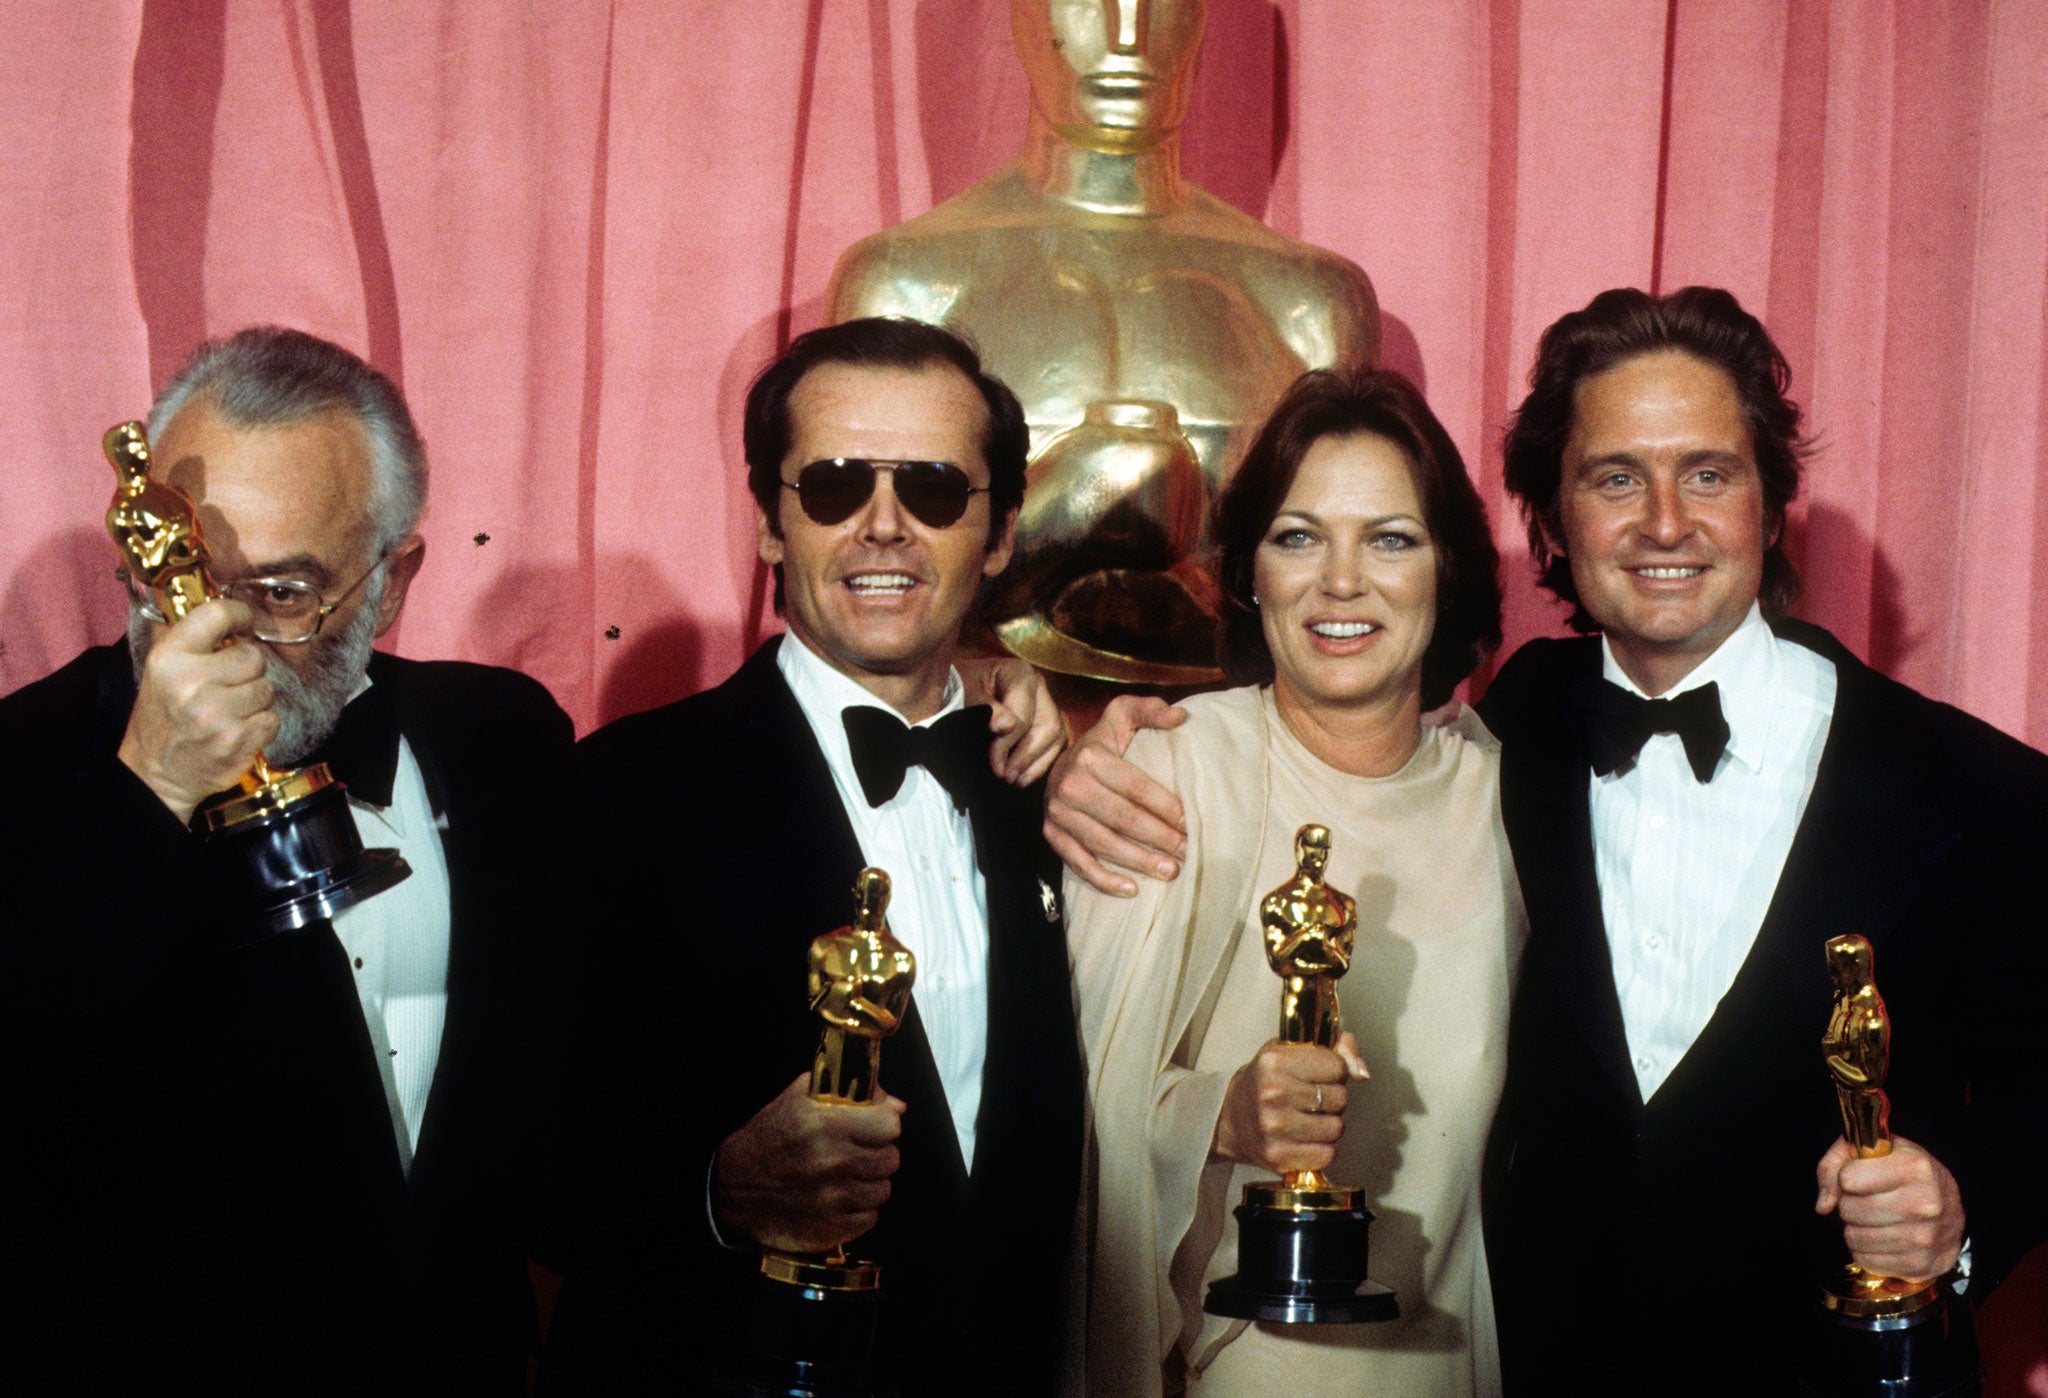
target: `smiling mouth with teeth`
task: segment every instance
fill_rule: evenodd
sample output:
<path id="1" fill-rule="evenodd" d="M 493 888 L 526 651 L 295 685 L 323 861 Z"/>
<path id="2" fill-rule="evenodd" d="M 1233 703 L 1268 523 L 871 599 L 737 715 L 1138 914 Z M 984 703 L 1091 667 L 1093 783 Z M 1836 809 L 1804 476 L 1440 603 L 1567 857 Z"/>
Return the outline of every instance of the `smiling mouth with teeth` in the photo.
<path id="1" fill-rule="evenodd" d="M 875 594 L 898 593 L 906 591 L 915 584 L 915 579 L 910 575 L 898 573 L 872 573 L 853 576 L 847 579 L 846 585 L 857 594 Z"/>
<path id="2" fill-rule="evenodd" d="M 1641 567 L 1630 570 L 1639 576 L 1653 580 L 1682 580 L 1697 576 L 1706 571 L 1702 566 Z"/>
<path id="3" fill-rule="evenodd" d="M 1313 633 L 1332 639 L 1350 639 L 1381 630 L 1378 625 L 1368 622 L 1322 622 L 1312 623 L 1309 628 Z"/>

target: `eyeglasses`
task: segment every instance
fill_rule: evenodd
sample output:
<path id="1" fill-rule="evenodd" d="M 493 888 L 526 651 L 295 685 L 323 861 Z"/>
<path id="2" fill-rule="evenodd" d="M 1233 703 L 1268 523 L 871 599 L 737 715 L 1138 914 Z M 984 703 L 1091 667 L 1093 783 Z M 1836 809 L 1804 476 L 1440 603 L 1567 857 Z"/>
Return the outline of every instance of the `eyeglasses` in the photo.
<path id="1" fill-rule="evenodd" d="M 388 561 L 388 554 L 380 556 L 369 568 L 330 602 L 323 602 L 317 588 L 301 579 L 281 577 L 261 577 L 238 580 L 221 586 L 221 595 L 247 605 L 255 615 L 254 639 L 274 644 L 301 644 L 313 640 L 327 618 Z M 137 584 L 126 568 L 117 570 L 142 616 L 159 623 L 166 620 L 159 607 Z"/>
<path id="2" fill-rule="evenodd" d="M 989 487 L 975 487 L 961 468 L 948 462 L 903 460 L 881 461 L 857 458 L 834 458 L 813 462 L 800 470 L 796 482 L 781 481 L 783 488 L 796 491 L 804 514 L 819 525 L 838 525 L 866 505 L 874 491 L 878 469 L 891 471 L 896 499 L 915 518 L 930 528 L 946 528 L 957 522 L 965 512 L 973 494 L 987 492 Z"/>

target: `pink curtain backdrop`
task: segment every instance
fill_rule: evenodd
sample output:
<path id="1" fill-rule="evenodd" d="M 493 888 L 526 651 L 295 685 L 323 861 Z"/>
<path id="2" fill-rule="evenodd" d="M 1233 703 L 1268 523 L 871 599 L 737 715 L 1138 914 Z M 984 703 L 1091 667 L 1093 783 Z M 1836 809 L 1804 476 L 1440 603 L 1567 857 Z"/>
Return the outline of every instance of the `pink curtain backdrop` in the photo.
<path id="1" fill-rule="evenodd" d="M 515 664 L 546 681 L 584 727 L 715 682 L 775 623 L 764 603 L 738 458 L 737 408 L 750 374 L 789 334 L 815 324 L 834 257 L 855 238 L 928 208 L 1010 158 L 1026 109 L 1002 0 L 676 0 L 507 6 L 440 0 L 40 0 L 12 5 L 0 37 L 0 170 L 12 216 L 0 227 L 0 383 L 14 454 L 0 506 L 0 691 L 28 682 L 119 629 L 122 599 L 98 522 L 111 482 L 95 443 L 110 422 L 136 415 L 197 339 L 261 320 L 295 324 L 349 343 L 401 380 L 434 460 L 428 563 L 395 644 L 404 652 Z M 1421 381 L 1486 485 L 1509 564 L 1509 643 L 1557 628 L 1558 610 L 1529 583 L 1519 526 L 1500 497 L 1497 439 L 1543 325 L 1608 285 L 1726 284 L 1774 330 L 1823 445 L 1790 535 L 1809 582 L 1803 609 L 1890 673 L 2042 746 L 2048 738 L 2048 502 L 2041 498 L 2048 360 L 2048 11 L 2033 0 L 1216 0 L 1185 150 L 1192 175 L 1243 209 L 1354 259 L 1374 277 L 1387 316 L 1386 358 Z"/>
<path id="2" fill-rule="evenodd" d="M 198 339 L 262 320 L 293 324 L 348 343 L 400 380 L 434 459 L 428 561 L 395 643 L 402 652 L 515 665 L 545 680 L 584 728 L 718 681 L 775 622 L 764 604 L 738 450 L 738 407 L 751 372 L 790 334 L 815 324 L 834 257 L 854 239 L 926 209 L 1011 157 L 1028 99 L 1009 46 L 1005 0 L 625 0 L 509 5 L 433 0 L 15 0 L 1 29 L 0 405 L 11 428 L 0 522 L 0 691 L 23 685 L 121 629 L 122 596 L 99 520 L 112 483 L 96 444 L 105 426 L 135 415 Z M 2048 177 L 2048 6 L 2011 0 L 1216 0 L 1185 151 L 1192 176 L 1239 207 L 1366 267 L 1386 310 L 1386 360 L 1420 380 L 1483 481 L 1508 561 L 1510 643 L 1558 628 L 1499 489 L 1498 438 L 1544 324 L 1609 285 L 1725 284 L 1764 319 L 1792 360 L 1799 396 L 1824 444 L 1789 536 L 1809 582 L 1803 610 L 1894 676 L 2048 746 L 2048 499 Z"/>

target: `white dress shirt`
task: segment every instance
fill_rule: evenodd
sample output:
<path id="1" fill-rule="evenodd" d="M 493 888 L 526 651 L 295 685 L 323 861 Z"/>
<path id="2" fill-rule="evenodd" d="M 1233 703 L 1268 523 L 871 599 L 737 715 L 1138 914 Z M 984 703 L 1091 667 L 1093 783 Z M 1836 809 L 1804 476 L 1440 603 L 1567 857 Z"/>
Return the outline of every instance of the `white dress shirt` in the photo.
<path id="1" fill-rule="evenodd" d="M 412 870 L 411 878 L 334 916 L 331 923 L 353 967 L 361 1007 L 378 1063 L 401 1161 L 409 1173 L 437 1064 L 446 1013 L 451 912 L 448 873 L 441 839 L 446 820 L 435 817 L 418 761 L 401 735 L 391 806 L 382 808 L 351 797 L 350 806 L 365 847 L 396 847 Z"/>
<path id="2" fill-rule="evenodd" d="M 1677 734 L 1654 734 L 1633 764 L 1591 781 L 1590 803 L 1596 873 L 1628 1047 L 1642 1097 L 1647 1102 L 1696 1040 L 1736 977 L 1761 927 L 1814 784 L 1834 705 L 1837 681 L 1834 664 L 1812 651 L 1774 636 L 1755 605 L 1735 632 L 1664 698 L 1715 682 L 1731 736 L 1711 782 L 1698 782 Z M 1643 692 L 1621 670 L 1603 636 L 1603 677 L 1639 696 Z"/>
<path id="3" fill-rule="evenodd" d="M 850 706 L 872 707 L 904 717 L 812 652 L 794 633 L 787 633 L 777 653 L 778 665 L 817 737 L 866 863 L 889 873 L 893 890 L 886 918 L 894 934 L 916 957 L 914 999 L 935 1061 L 966 1168 L 972 1171 L 988 1021 L 987 963 L 988 923 L 985 881 L 978 867 L 972 824 L 933 774 L 911 765 L 897 794 L 877 808 L 869 806 L 854 767 L 841 713 Z M 940 709 L 919 727 L 962 707 L 962 684 L 953 671 Z M 880 1080 L 887 1087 L 889 1052 L 884 1047 Z M 849 885 L 846 904 L 847 921 L 854 915 L 853 891 Z"/>

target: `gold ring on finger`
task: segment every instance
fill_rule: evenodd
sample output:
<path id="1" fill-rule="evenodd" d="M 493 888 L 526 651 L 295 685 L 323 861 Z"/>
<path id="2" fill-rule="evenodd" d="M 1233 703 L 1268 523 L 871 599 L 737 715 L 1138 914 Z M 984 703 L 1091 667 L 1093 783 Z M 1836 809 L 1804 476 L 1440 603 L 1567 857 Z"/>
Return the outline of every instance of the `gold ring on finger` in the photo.
<path id="1" fill-rule="evenodd" d="M 1323 1109 L 1324 1095 L 1322 1085 L 1316 1086 L 1316 1094 L 1312 1112 L 1316 1114 L 1322 1113 Z"/>

